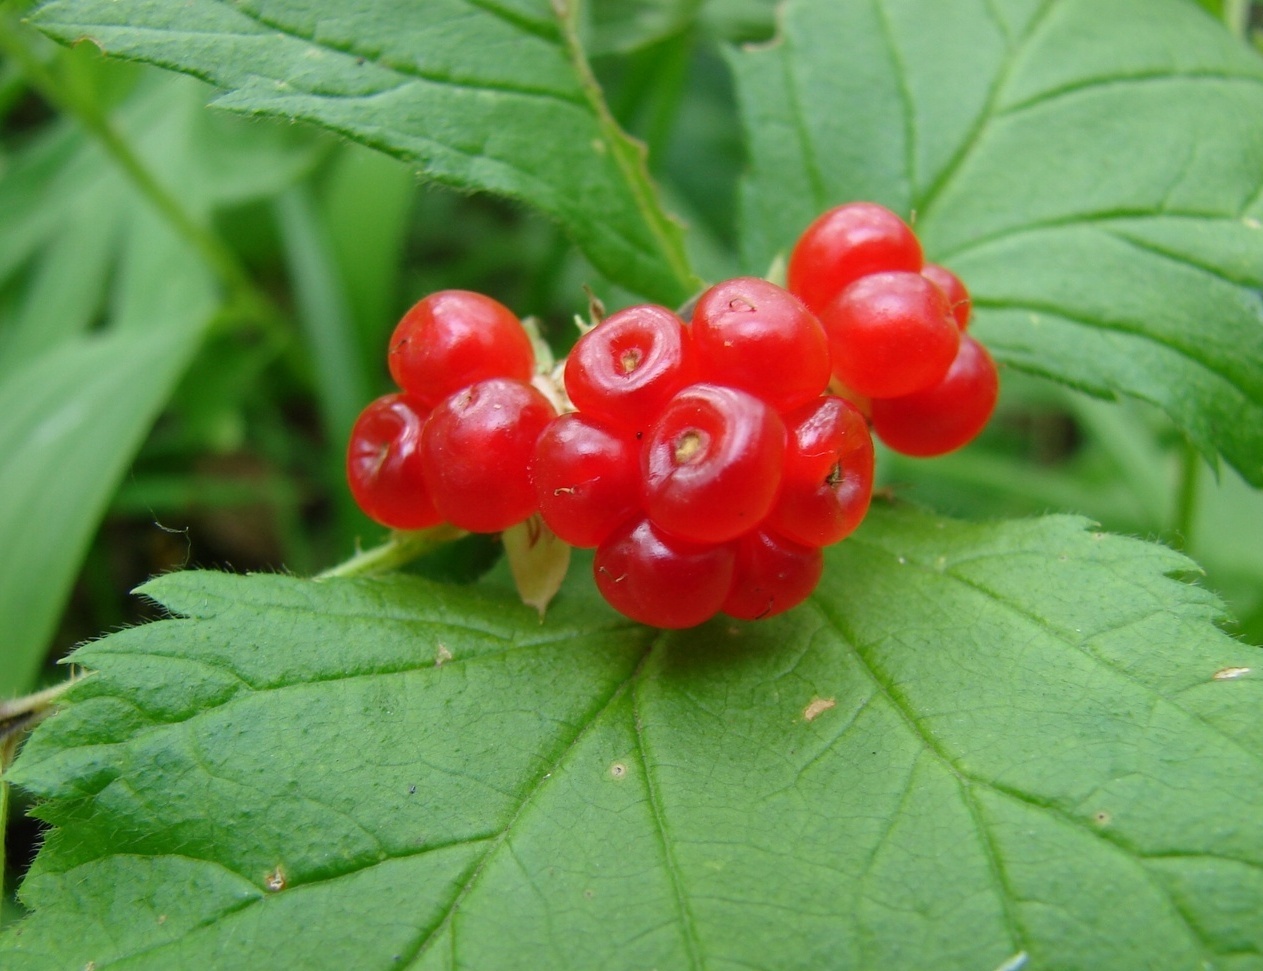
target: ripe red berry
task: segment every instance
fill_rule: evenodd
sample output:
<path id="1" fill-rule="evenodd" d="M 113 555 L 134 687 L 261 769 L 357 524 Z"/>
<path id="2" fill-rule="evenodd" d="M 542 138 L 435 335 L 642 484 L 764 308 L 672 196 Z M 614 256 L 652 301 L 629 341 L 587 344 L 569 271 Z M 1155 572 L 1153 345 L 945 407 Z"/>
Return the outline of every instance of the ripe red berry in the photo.
<path id="1" fill-rule="evenodd" d="M 527 473 L 537 439 L 556 412 L 546 398 L 532 386 L 512 379 L 494 378 L 478 382 L 446 398 L 433 411 L 422 433 L 421 448 L 425 482 L 436 508 L 451 524 L 475 532 L 498 532 L 527 518 L 535 510 L 535 493 Z"/>
<path id="2" fill-rule="evenodd" d="M 867 511 L 871 497 L 874 472 L 874 450 L 868 426 L 862 414 L 848 401 L 829 395 L 784 417 L 790 435 L 783 471 L 781 492 L 764 525 L 801 545 L 820 547 L 838 542 L 857 528 Z"/>
<path id="3" fill-rule="evenodd" d="M 884 272 L 867 275 L 848 286 L 820 315 L 829 336 L 834 374 L 851 390 L 871 398 L 894 397 L 920 390 L 940 381 L 955 357 L 961 336 L 943 291 L 917 272 Z"/>
<path id="4" fill-rule="evenodd" d="M 792 251 L 788 267 L 788 289 L 798 295 L 818 315 L 852 282 L 871 273 L 897 270 L 919 272 L 922 264 L 922 251 L 915 234 L 896 214 L 872 202 L 854 202 L 834 208 L 820 216 L 803 232 Z"/>
<path id="5" fill-rule="evenodd" d="M 700 371 L 707 381 L 739 388 L 756 395 L 779 411 L 789 410 L 820 395 L 829 381 L 830 368 L 828 340 L 822 325 L 796 296 L 764 279 L 743 276 L 717 284 L 701 295 L 696 304 L 691 327 Z"/>
<path id="6" fill-rule="evenodd" d="M 595 547 L 638 510 L 640 498 L 639 458 L 637 444 L 630 433 L 614 431 L 588 415 L 576 412 L 559 416 L 547 426 L 537 441 L 530 472 L 540 513 L 556 535 L 574 547 Z"/>
<path id="7" fill-rule="evenodd" d="M 944 378 L 932 387 L 906 396 L 873 401 L 873 430 L 883 442 L 894 450 L 911 456 L 926 457 L 941 455 L 961 447 L 970 441 L 983 429 L 994 410 L 998 395 L 998 373 L 993 360 L 982 345 L 966 334 L 962 338 L 958 355 Z"/>
<path id="8" fill-rule="evenodd" d="M 660 628 L 676 629 L 694 626 L 710 618 L 719 611 L 732 585 L 734 554 L 731 544 L 711 545 L 693 543 L 670 536 L 645 519 L 635 519 L 620 527 L 598 547 L 594 560 L 594 576 L 600 592 L 613 607 L 631 619 Z"/>
<path id="9" fill-rule="evenodd" d="M 667 404 L 645 438 L 641 459 L 644 504 L 653 523 L 675 536 L 702 543 L 723 543 L 755 527 L 766 516 L 779 490 L 787 433 L 777 413 L 756 397 L 735 388 L 699 383 L 683 390 Z"/>
<path id="10" fill-rule="evenodd" d="M 435 525 L 442 521 L 429 496 L 424 483 L 419 445 L 426 416 L 426 410 L 403 394 L 393 394 L 376 399 L 363 410 L 355 422 L 349 440 L 346 463 L 348 483 L 355 501 L 368 516 L 383 525 L 398 529 L 420 529 Z"/>
<path id="11" fill-rule="evenodd" d="M 673 395 L 692 381 L 695 373 L 691 341 L 685 322 L 666 308 L 654 305 L 636 305 L 610 315 L 578 341 L 568 357 L 564 374 L 565 389 L 576 408 L 597 418 L 641 432 Z"/>
<path id="12" fill-rule="evenodd" d="M 751 620 L 764 619 L 784 612 L 805 600 L 816 586 L 823 572 L 823 556 L 820 549 L 799 545 L 760 528 L 744 536 L 734 543 L 736 548 L 733 585 L 721 608 L 724 613 L 740 619 Z"/>
<path id="13" fill-rule="evenodd" d="M 952 315 L 961 330 L 967 329 L 971 311 L 971 297 L 964 284 L 957 275 L 943 266 L 933 263 L 925 263 L 920 273 L 941 289 L 948 299 Z"/>
<path id="14" fill-rule="evenodd" d="M 436 291 L 418 302 L 404 315 L 392 335 L 387 361 L 392 378 L 404 390 L 431 408 L 449 395 L 480 380 L 499 376 L 528 382 L 533 374 L 534 356 L 532 345 L 518 318 L 507 307 L 482 294 L 460 290 Z"/>

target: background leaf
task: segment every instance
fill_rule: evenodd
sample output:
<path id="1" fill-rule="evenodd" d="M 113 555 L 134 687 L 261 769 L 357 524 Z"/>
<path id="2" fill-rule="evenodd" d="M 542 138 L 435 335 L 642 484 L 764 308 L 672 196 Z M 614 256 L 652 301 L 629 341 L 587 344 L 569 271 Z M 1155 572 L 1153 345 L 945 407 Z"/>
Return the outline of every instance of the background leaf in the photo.
<path id="1" fill-rule="evenodd" d="M 457 188 L 485 190 L 518 199 L 547 212 L 565 227 L 600 271 L 634 291 L 671 304 L 681 302 L 697 285 L 683 252 L 681 233 L 657 202 L 639 148 L 617 129 L 587 71 L 568 4 L 533 0 L 496 4 L 464 0 L 417 3 L 388 0 L 353 5 L 280 2 L 234 3 L 199 0 L 176 9 L 139 0 L 120 3 L 95 0 L 55 0 L 36 11 L 34 23 L 67 43 L 87 37 L 110 54 L 145 60 L 207 79 L 227 91 L 216 104 L 238 111 L 309 120 L 416 163 L 426 176 Z"/>
<path id="2" fill-rule="evenodd" d="M 902 509 L 877 509 L 858 535 L 834 552 L 822 587 L 807 607 L 762 624 L 715 623 L 674 635 L 626 624 L 593 603 L 587 579 L 571 584 L 541 624 L 505 592 L 441 587 L 409 578 L 319 583 L 272 576 L 168 575 L 146 589 L 181 618 L 118 633 L 79 650 L 78 661 L 100 672 L 76 688 L 76 702 L 32 737 L 15 772 L 56 827 L 24 887 L 35 913 L 0 939 L 6 968 L 239 966 L 263 962 L 317 968 L 772 966 L 994 968 L 1022 954 L 1033 968 L 1257 968 L 1263 903 L 1263 726 L 1258 719 L 1258 653 L 1217 631 L 1215 598 L 1167 575 L 1190 564 L 1164 548 L 1092 532 L 1070 517 L 973 526 Z"/>
<path id="3" fill-rule="evenodd" d="M 0 282 L 6 283 L 7 305 L 0 304 L 0 440 L 7 458 L 0 470 L 0 547 L 7 552 L 0 566 L 0 614 L 6 634 L 0 653 L 0 697 L 22 692 L 32 686 L 88 544 L 120 479 L 195 352 L 220 303 L 214 277 L 201 256 L 182 240 L 88 135 L 66 128 L 53 131 L 24 150 L 0 183 L 0 207 L 14 199 L 17 218 L 0 223 Z M 155 84 L 152 75 L 138 85 L 117 113 L 117 123 L 163 183 L 176 186 L 187 209 L 208 220 L 214 209 L 274 188 L 311 164 L 310 148 L 292 144 L 282 131 L 256 126 L 249 132 L 238 119 L 209 119 L 202 107 L 206 90 L 191 81 Z M 215 147 L 227 136 L 239 141 L 240 152 L 227 164 Z"/>
<path id="4" fill-rule="evenodd" d="M 1263 63 L 1197 6 L 1177 0 L 1076 0 L 997 3 L 969 0 L 931 7 L 907 0 L 838 4 L 822 0 L 790 0 L 777 43 L 732 56 L 753 162 L 744 193 L 747 268 L 761 272 L 824 207 L 851 199 L 874 199 L 914 218 L 929 257 L 955 268 L 975 293 L 978 333 L 1006 363 L 1102 395 L 1127 394 L 1158 404 L 1208 455 L 1217 450 L 1255 486 L 1263 484 L 1263 129 L 1254 122 L 1263 110 Z"/>

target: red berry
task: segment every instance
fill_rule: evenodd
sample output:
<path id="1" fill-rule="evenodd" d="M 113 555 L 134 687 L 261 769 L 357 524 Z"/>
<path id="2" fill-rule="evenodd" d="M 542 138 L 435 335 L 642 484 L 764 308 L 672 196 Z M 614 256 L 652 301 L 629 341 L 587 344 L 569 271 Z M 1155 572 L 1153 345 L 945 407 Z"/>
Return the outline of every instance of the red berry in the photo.
<path id="1" fill-rule="evenodd" d="M 746 392 L 718 385 L 698 384 L 685 389 L 668 403 L 646 437 L 640 458 L 645 506 L 653 523 L 677 537 L 704 543 L 723 543 L 755 527 L 769 511 L 779 489 L 786 434 L 781 418 L 768 405 Z"/>
<path id="2" fill-rule="evenodd" d="M 821 324 L 796 296 L 768 281 L 752 277 L 742 277 L 716 284 L 699 297 L 692 317 L 692 335 L 701 372 L 708 381 L 740 388 L 761 398 L 780 412 L 790 409 L 820 395 L 830 379 L 829 342 Z"/>
<path id="3" fill-rule="evenodd" d="M 708 619 L 719 611 L 732 585 L 734 554 L 731 544 L 713 545 L 696 544 L 667 535 L 647 520 L 635 519 L 619 528 L 598 547 L 594 561 L 594 574 L 598 588 L 612 606 L 631 619 L 657 627 L 673 629 L 692 627 Z"/>
<path id="4" fill-rule="evenodd" d="M 820 549 L 800 545 L 763 530 L 756 530 L 737 540 L 733 584 L 721 609 L 725 613 L 740 619 L 755 620 L 775 616 L 801 603 L 815 588 L 823 572 L 823 556 Z"/>
<path id="5" fill-rule="evenodd" d="M 934 263 L 925 263 L 920 273 L 941 289 L 947 298 L 953 317 L 961 330 L 965 330 L 968 325 L 971 309 L 971 300 L 970 295 L 964 284 L 956 274 L 944 267 Z"/>
<path id="6" fill-rule="evenodd" d="M 563 415 L 552 421 L 538 438 L 531 467 L 531 476 L 540 513 L 553 532 L 565 542 L 578 547 L 594 547 L 638 510 L 640 498 L 638 445 L 629 433 L 614 431 L 588 415 L 576 412 Z"/>
<path id="7" fill-rule="evenodd" d="M 642 431 L 672 396 L 695 378 L 691 341 L 685 323 L 668 309 L 653 305 L 638 305 L 614 313 L 578 340 L 568 358 L 564 374 L 565 389 L 576 408 L 602 419 L 636 431 Z"/>
<path id="8" fill-rule="evenodd" d="M 449 395 L 480 380 L 499 376 L 528 382 L 533 374 L 534 358 L 532 345 L 518 318 L 506 307 L 486 295 L 460 290 L 434 292 L 417 303 L 403 316 L 392 335 L 388 357 L 389 370 L 397 385 L 431 408 Z"/>
<path id="9" fill-rule="evenodd" d="M 421 438 L 424 480 L 437 509 L 451 524 L 475 532 L 498 532 L 527 518 L 535 510 L 535 493 L 527 472 L 539 435 L 556 414 L 547 399 L 534 387 L 512 379 L 496 378 L 480 381 L 444 399 L 432 412 Z"/>
<path id="10" fill-rule="evenodd" d="M 894 213 L 875 203 L 857 202 L 837 207 L 818 217 L 803 233 L 793 249 L 788 266 L 788 288 L 797 295 L 818 315 L 852 282 L 868 274 L 894 270 L 919 272 L 922 264 L 921 247 L 912 230 Z"/>
<path id="11" fill-rule="evenodd" d="M 367 515 L 383 525 L 398 529 L 420 529 L 435 525 L 442 521 L 427 492 L 423 479 L 421 454 L 419 446 L 427 411 L 404 394 L 392 394 L 374 400 L 361 412 L 352 429 L 347 452 L 347 475 L 349 487 L 356 502 Z"/>
<path id="12" fill-rule="evenodd" d="M 841 541 L 859 525 L 867 511 L 871 497 L 874 472 L 874 448 L 864 416 L 851 403 L 831 395 L 785 416 L 789 434 L 780 495 L 767 518 L 765 526 L 802 545 L 820 547 Z"/>
<path id="13" fill-rule="evenodd" d="M 993 360 L 982 345 L 966 334 L 961 340 L 959 352 L 945 377 L 932 387 L 906 396 L 874 401 L 872 418 L 875 433 L 892 449 L 911 456 L 926 457 L 941 455 L 961 447 L 970 441 L 983 429 L 994 410 L 998 395 L 998 373 Z"/>
<path id="14" fill-rule="evenodd" d="M 848 286 L 820 315 L 830 339 L 834 373 L 851 390 L 871 398 L 894 397 L 920 390 L 940 381 L 955 357 L 961 336 L 943 291 L 917 272 L 884 272 L 867 275 Z"/>

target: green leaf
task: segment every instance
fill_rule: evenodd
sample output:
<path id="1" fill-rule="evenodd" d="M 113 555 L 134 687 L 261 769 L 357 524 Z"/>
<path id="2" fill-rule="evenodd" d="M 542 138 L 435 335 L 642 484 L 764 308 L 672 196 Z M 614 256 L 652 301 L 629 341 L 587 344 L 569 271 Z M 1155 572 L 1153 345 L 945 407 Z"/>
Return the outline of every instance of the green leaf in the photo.
<path id="1" fill-rule="evenodd" d="M 6 458 L 0 469 L 0 630 L 0 697 L 28 690 L 34 682 L 85 552 L 113 492 L 197 346 L 218 305 L 213 276 L 200 257 L 151 206 L 100 147 L 82 134 L 57 129 L 35 141 L 0 180 L 0 206 L 13 199 L 17 218 L 0 221 L 0 278 L 15 294 L 12 311 L 0 304 L 0 445 Z M 198 216 L 282 184 L 311 165 L 311 148 L 272 126 L 248 125 L 236 118 L 208 119 L 201 85 L 151 72 L 121 107 L 114 122 L 147 166 Z M 230 136 L 241 152 L 231 161 L 216 147 Z"/>
<path id="2" fill-rule="evenodd" d="M 22 891 L 34 914 L 0 939 L 5 969 L 250 967 L 357 968 L 1017 968 L 1258 968 L 1263 947 L 1263 735 L 1258 652 L 1220 633 L 1214 597 L 1169 575 L 1192 565 L 1164 548 L 1090 531 L 1071 517 L 976 526 L 883 507 L 831 556 L 823 587 L 803 608 L 762 624 L 715 623 L 671 635 L 628 624 L 595 603 L 586 577 L 563 590 L 543 624 L 508 591 L 441 587 L 413 578 L 313 582 L 278 576 L 168 575 L 144 588 L 177 618 L 118 633 L 80 649 L 76 661 L 98 672 L 75 688 L 75 703 L 35 733 L 14 771 L 55 827 Z"/>
<path id="3" fill-rule="evenodd" d="M 675 305 L 698 286 L 685 258 L 679 228 L 660 207 L 639 147 L 618 129 L 604 104 L 576 40 L 575 12 L 565 0 L 519 0 L 500 4 L 474 0 L 439 0 L 421 4 L 394 0 L 348 6 L 331 2 L 323 7 L 283 0 L 240 3 L 200 0 L 174 7 L 145 0 L 52 0 L 32 16 L 39 28 L 68 43 L 87 37 L 110 54 L 143 60 L 199 76 L 226 90 L 216 103 L 231 110 L 309 120 L 416 163 L 427 177 L 458 188 L 484 190 L 522 200 L 559 220 L 602 273 L 636 291 Z"/>
<path id="4" fill-rule="evenodd" d="M 753 159 L 744 191 L 747 261 L 761 271 L 825 207 L 851 199 L 874 199 L 914 218 L 929 257 L 957 269 L 976 295 L 977 333 L 1008 364 L 1103 395 L 1128 394 L 1160 405 L 1208 454 L 1218 451 L 1254 485 L 1263 485 L 1263 137 L 1263 62 L 1196 6 L 1179 0 L 1027 0 L 1002 4 L 978 0 L 932 5 L 901 0 L 852 3 L 800 0 L 787 4 L 782 36 L 767 48 L 732 55 Z"/>

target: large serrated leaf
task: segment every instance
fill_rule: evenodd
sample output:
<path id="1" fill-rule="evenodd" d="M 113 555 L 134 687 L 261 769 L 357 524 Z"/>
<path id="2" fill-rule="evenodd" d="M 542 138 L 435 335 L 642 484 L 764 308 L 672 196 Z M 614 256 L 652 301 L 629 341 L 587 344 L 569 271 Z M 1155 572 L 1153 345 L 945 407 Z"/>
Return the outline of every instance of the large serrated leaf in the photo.
<path id="1" fill-rule="evenodd" d="M 316 582 L 274 576 L 168 575 L 145 589 L 178 618 L 115 634 L 79 650 L 78 661 L 98 672 L 76 688 L 75 702 L 33 736 L 15 771 L 55 827 L 22 891 L 35 913 L 0 939 L 5 969 L 306 967 L 310 968 L 923 968 L 1242 969 L 1263 967 L 1263 769 L 1258 652 L 1220 633 L 1214 597 L 1169 575 L 1192 565 L 1164 548 L 1094 532 L 1069 517 L 975 526 L 882 507 L 831 557 L 824 583 L 809 604 L 776 620 L 666 634 L 627 624 L 593 603 L 586 577 L 563 590 L 543 624 L 506 594 L 439 587 L 409 578 Z"/>
<path id="2" fill-rule="evenodd" d="M 200 0 L 175 6 L 145 0 L 51 0 L 34 13 L 35 25 L 67 43 L 87 37 L 110 54 L 143 60 L 199 76 L 226 90 L 216 104 L 240 112 L 269 114 L 311 121 L 416 163 L 427 177 L 464 189 L 485 190 L 525 201 L 557 218 L 601 271 L 630 289 L 674 305 L 697 286 L 684 256 L 680 229 L 662 210 L 647 175 L 641 150 L 617 128 L 599 96 L 575 39 L 575 15 L 570 2 L 537 0 L 493 4 L 479 0 L 380 0 L 348 6 L 269 0 L 246 3 Z"/>
<path id="3" fill-rule="evenodd" d="M 1005 362 L 1103 395 L 1126 394 L 1159 404 L 1208 454 L 1218 451 L 1252 483 L 1263 486 L 1263 124 L 1263 62 L 1194 5 L 1176 0 L 1011 0 L 962 0 L 932 5 L 909 0 L 790 0 L 776 44 L 733 56 L 752 154 L 752 173 L 745 187 L 746 253 L 751 268 L 764 268 L 824 207 L 851 199 L 876 199 L 914 218 L 929 257 L 957 269 L 975 293 L 978 334 Z"/>

